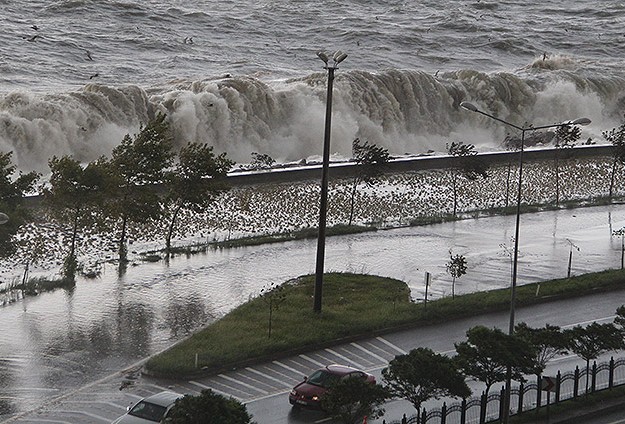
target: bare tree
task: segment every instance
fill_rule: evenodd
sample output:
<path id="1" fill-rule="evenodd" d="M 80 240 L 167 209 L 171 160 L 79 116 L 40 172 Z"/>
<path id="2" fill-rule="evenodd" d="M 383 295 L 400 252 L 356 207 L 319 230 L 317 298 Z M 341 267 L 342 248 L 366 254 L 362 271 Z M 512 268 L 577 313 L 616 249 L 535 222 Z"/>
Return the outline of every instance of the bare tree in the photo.
<path id="1" fill-rule="evenodd" d="M 560 151 L 573 148 L 575 146 L 581 135 L 581 129 L 577 126 L 570 125 L 563 125 L 557 128 L 554 141 L 556 148 L 554 158 L 555 178 L 556 200 L 556 206 L 559 206 L 560 200 L 560 161 L 566 159 L 566 155 L 561 155 Z"/>
<path id="2" fill-rule="evenodd" d="M 286 300 L 286 294 L 282 285 L 273 284 L 269 286 L 262 289 L 260 293 L 260 297 L 263 301 L 268 307 L 269 311 L 268 326 L 268 338 L 271 338 L 273 316 L 273 312 L 277 310 L 282 303 Z"/>
<path id="3" fill-rule="evenodd" d="M 389 161 L 390 157 L 387 149 L 381 147 L 366 141 L 362 142 L 358 137 L 352 143 L 353 160 L 356 164 L 356 169 L 352 183 L 350 202 L 350 206 L 349 225 L 352 225 L 355 205 L 355 199 L 358 186 L 362 181 L 369 186 L 373 186 L 377 181 L 383 170 L 383 165 Z"/>
<path id="4" fill-rule="evenodd" d="M 485 162 L 480 160 L 476 157 L 477 151 L 473 144 L 466 144 L 462 142 L 453 142 L 447 145 L 447 151 L 449 155 L 459 158 L 451 168 L 452 176 L 453 204 L 453 216 L 457 216 L 458 194 L 461 178 L 471 181 L 475 180 L 480 177 L 484 178 L 488 178 L 488 166 Z"/>
<path id="5" fill-rule="evenodd" d="M 613 145 L 613 152 L 612 150 L 613 158 L 609 190 L 609 198 L 612 199 L 614 192 L 616 169 L 617 171 L 618 164 L 625 165 L 625 122 L 618 127 L 602 133 L 603 137 Z"/>

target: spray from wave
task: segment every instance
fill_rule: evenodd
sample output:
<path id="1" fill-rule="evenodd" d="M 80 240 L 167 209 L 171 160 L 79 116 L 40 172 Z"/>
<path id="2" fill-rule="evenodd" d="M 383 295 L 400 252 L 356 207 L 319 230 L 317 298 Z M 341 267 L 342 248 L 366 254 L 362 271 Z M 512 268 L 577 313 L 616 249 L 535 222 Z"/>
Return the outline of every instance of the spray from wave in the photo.
<path id="1" fill-rule="evenodd" d="M 253 77 L 228 75 L 200 81 L 178 81 L 145 90 L 137 86 L 112 87 L 92 83 L 77 91 L 43 95 L 21 92 L 9 93 L 0 98 L 0 150 L 13 152 L 19 169 L 47 172 L 47 160 L 54 155 L 69 154 L 84 162 L 109 154 L 126 133 L 133 133 L 157 113 L 166 113 L 174 130 L 176 146 L 181 146 L 190 141 L 206 142 L 241 164 L 249 162 L 252 151 L 267 154 L 281 162 L 320 156 L 323 136 L 327 74 L 315 73 L 305 77 L 269 83 Z M 442 153 L 450 139 L 471 142 L 483 150 L 498 150 L 502 139 L 512 130 L 493 120 L 461 110 L 458 105 L 465 100 L 473 102 L 481 109 L 515 124 L 532 123 L 538 125 L 554 123 L 585 116 L 592 119 L 593 125 L 584 129 L 583 136 L 600 142 L 600 132 L 620 124 L 625 103 L 625 79 L 621 77 L 584 77 L 567 58 L 540 58 L 519 73 L 487 73 L 465 70 L 432 74 L 411 70 L 389 70 L 377 73 L 361 71 L 339 71 L 336 76 L 333 99 L 332 152 L 350 158 L 352 140 L 357 137 L 385 147 L 394 155 L 419 154 L 431 150 Z"/>

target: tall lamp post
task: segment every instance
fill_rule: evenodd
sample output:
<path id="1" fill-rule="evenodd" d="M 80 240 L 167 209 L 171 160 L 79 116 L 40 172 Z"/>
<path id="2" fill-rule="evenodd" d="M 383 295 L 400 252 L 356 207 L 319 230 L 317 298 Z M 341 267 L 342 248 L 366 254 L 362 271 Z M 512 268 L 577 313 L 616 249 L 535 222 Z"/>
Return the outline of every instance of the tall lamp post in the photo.
<path id="1" fill-rule="evenodd" d="M 580 118 L 573 121 L 535 127 L 526 123 L 522 127 L 499 118 L 480 110 L 470 102 L 462 102 L 460 106 L 469 111 L 478 113 L 500 122 L 506 125 L 521 131 L 521 141 L 518 158 L 518 184 L 517 193 L 516 216 L 515 232 L 513 256 L 513 265 L 511 287 L 510 314 L 509 315 L 509 335 L 514 334 L 515 317 L 516 291 L 517 279 L 520 222 L 520 215 L 522 195 L 522 185 L 523 159 L 525 132 L 530 131 L 573 125 L 587 125 L 591 123 L 591 120 L 587 118 Z M 502 422 L 507 424 L 510 412 L 511 388 L 511 367 L 508 365 L 506 376 L 505 395 Z"/>
<path id="2" fill-rule="evenodd" d="M 328 76 L 326 106 L 325 127 L 322 169 L 321 192 L 319 218 L 315 283 L 313 312 L 321 313 L 322 306 L 322 293 L 324 266 L 325 250 L 325 241 L 327 206 L 329 165 L 332 104 L 332 98 L 334 74 L 336 69 L 338 69 L 338 64 L 348 56 L 339 50 L 334 53 L 331 59 L 322 51 L 316 54 L 325 64 L 324 69 L 328 70 Z"/>

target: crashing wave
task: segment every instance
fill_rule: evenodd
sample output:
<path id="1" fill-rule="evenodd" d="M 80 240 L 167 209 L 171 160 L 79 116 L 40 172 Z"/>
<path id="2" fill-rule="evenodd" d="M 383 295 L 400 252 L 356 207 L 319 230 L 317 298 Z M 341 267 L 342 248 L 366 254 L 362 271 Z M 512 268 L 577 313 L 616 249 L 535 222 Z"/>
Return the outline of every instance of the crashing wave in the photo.
<path id="1" fill-rule="evenodd" d="M 166 113 L 174 130 L 176 145 L 181 146 L 190 141 L 205 142 L 226 153 L 236 162 L 248 163 L 253 152 L 265 153 L 280 162 L 294 161 L 320 155 L 325 121 L 326 73 L 315 73 L 302 78 L 271 82 L 248 76 L 225 75 L 207 80 L 178 81 L 145 90 L 137 86 L 111 86 L 91 83 L 76 91 L 41 95 L 20 91 L 0 96 L 0 150 L 13 152 L 19 169 L 46 171 L 49 157 L 69 154 L 84 162 L 109 154 L 126 133 L 133 133 L 158 112 Z M 353 139 L 358 137 L 388 148 L 392 155 L 417 154 L 429 151 L 442 152 L 450 139 L 474 143 L 480 150 L 496 150 L 512 129 L 495 121 L 459 108 L 460 101 L 468 100 L 483 110 L 511 123 L 543 125 L 586 116 L 592 119 L 593 125 L 585 127 L 582 137 L 600 139 L 601 132 L 619 125 L 625 98 L 625 79 L 621 77 L 584 77 L 562 65 L 558 71 L 529 72 L 525 75 L 462 70 L 431 74 L 422 71 L 390 69 L 383 72 L 347 71 L 337 73 L 333 92 L 332 153 L 350 157 Z"/>

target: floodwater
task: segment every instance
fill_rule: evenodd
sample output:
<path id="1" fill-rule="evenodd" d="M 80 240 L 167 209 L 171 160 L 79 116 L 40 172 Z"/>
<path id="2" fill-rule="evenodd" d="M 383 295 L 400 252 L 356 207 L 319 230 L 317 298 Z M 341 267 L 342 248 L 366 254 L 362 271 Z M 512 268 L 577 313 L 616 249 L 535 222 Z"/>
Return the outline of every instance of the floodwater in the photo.
<path id="1" fill-rule="evenodd" d="M 147 356 L 163 349 L 258 293 L 263 287 L 315 272 L 316 239 L 210 252 L 173 258 L 169 263 L 147 263 L 132 267 L 120 279 L 113 265 L 108 265 L 99 279 L 78 281 L 73 291 L 59 290 L 0 307 L 0 322 L 4 323 L 0 336 L 0 417 L 34 408 L 46 400 L 124 368 Z M 444 268 L 450 251 L 467 257 L 468 273 L 456 281 L 455 293 L 463 293 L 509 286 L 514 228 L 514 216 L 473 219 L 449 223 L 327 238 L 325 272 L 333 271 L 375 274 L 404 280 L 409 284 L 414 299 L 423 298 L 425 270 L 432 274 L 431 298 L 451 295 L 451 279 Z M 523 284 L 546 279 L 566 277 L 572 251 L 571 275 L 621 267 L 622 238 L 611 233 L 625 226 L 625 208 L 622 204 L 598 207 L 546 212 L 521 216 L 518 283 Z"/>

